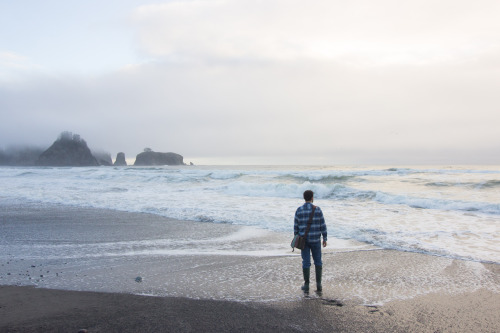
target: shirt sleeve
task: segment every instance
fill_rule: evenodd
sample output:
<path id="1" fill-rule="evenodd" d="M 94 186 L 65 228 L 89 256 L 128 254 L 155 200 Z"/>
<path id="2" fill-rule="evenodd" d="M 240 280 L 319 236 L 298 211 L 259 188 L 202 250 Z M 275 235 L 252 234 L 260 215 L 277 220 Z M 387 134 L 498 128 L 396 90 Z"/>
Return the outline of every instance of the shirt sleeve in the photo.
<path id="1" fill-rule="evenodd" d="M 294 223 L 294 235 L 297 235 L 299 232 L 299 223 L 297 215 L 297 211 L 295 214 Z"/>
<path id="2" fill-rule="evenodd" d="M 327 229 L 324 217 L 322 211 L 320 210 L 321 215 L 320 220 L 320 230 L 323 237 L 323 241 L 327 241 Z"/>

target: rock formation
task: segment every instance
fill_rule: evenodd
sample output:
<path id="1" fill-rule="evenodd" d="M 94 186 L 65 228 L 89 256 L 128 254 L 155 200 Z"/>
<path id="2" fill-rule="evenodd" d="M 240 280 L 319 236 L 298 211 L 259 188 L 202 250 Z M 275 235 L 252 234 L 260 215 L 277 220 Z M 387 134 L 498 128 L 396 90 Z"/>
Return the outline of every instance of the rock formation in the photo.
<path id="1" fill-rule="evenodd" d="M 119 152 L 116 157 L 116 159 L 114 163 L 115 166 L 127 166 L 126 160 L 125 158 L 125 154 L 123 152 Z"/>
<path id="2" fill-rule="evenodd" d="M 95 157 L 92 154 L 86 143 L 79 135 L 68 132 L 63 132 L 55 142 L 46 150 L 40 155 L 36 163 L 38 166 L 98 166 L 99 164 Z"/>
<path id="3" fill-rule="evenodd" d="M 147 166 L 168 165 L 184 165 L 183 156 L 175 153 L 169 152 L 167 153 L 155 152 L 149 149 L 145 149 L 145 151 L 141 153 L 136 156 L 136 160 L 134 164 L 136 166 Z"/>
<path id="4" fill-rule="evenodd" d="M 100 165 L 107 166 L 112 166 L 113 164 L 110 153 L 104 152 L 92 152 L 93 155 L 96 159 Z"/>
<path id="5" fill-rule="evenodd" d="M 16 147 L 10 147 L 5 150 L 0 150 L 0 165 L 17 166 L 33 166 L 36 162 L 41 153 L 45 150 L 44 148 L 23 146 L 18 146 Z"/>

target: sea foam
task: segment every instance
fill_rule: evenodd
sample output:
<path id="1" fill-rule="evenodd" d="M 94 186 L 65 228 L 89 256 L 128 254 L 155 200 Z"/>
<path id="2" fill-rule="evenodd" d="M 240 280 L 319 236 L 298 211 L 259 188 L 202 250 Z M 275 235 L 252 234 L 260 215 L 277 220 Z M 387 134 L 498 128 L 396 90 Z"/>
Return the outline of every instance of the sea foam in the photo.
<path id="1" fill-rule="evenodd" d="M 288 234 L 293 231 L 293 216 L 296 208 L 303 203 L 302 192 L 311 188 L 315 193 L 315 202 L 323 211 L 331 237 L 350 239 L 385 248 L 389 248 L 482 261 L 500 262 L 500 196 L 498 189 L 500 182 L 500 171 L 494 167 L 471 168 L 467 167 L 418 168 L 368 167 L 187 167 L 160 167 L 26 168 L 0 167 L 0 196 L 4 201 L 8 199 L 155 214 L 180 220 L 191 220 L 209 223 L 227 223 Z"/>

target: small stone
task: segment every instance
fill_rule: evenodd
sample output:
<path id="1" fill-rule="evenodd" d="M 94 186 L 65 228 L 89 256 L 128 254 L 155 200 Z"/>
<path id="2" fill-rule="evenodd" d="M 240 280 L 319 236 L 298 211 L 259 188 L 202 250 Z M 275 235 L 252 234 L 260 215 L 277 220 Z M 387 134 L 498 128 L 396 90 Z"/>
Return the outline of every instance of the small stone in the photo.
<path id="1" fill-rule="evenodd" d="M 139 276 L 135 278 L 135 281 L 139 283 L 141 283 L 143 279 L 141 279 L 143 278 Z"/>

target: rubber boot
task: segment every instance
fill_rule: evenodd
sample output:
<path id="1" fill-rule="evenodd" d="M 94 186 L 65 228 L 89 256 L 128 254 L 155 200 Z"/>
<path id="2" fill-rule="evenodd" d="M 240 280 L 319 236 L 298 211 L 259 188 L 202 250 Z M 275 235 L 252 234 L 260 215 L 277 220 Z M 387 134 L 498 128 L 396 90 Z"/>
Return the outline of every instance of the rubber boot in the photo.
<path id="1" fill-rule="evenodd" d="M 322 291 L 322 266 L 315 266 L 316 283 L 317 287 L 317 291 Z"/>
<path id="2" fill-rule="evenodd" d="M 310 275 L 310 268 L 303 268 L 304 285 L 300 288 L 305 292 L 307 292 L 309 291 Z"/>

